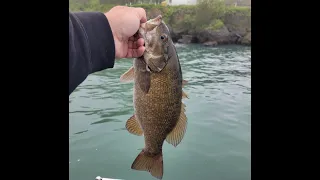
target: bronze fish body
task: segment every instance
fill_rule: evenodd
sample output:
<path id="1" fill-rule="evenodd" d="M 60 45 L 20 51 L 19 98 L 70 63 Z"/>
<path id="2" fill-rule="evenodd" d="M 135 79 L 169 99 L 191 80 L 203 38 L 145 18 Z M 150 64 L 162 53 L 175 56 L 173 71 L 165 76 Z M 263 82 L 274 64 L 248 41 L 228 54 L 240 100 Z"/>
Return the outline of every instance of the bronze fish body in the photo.
<path id="1" fill-rule="evenodd" d="M 165 140 L 169 143 L 176 147 L 180 143 L 184 136 L 187 124 L 187 118 L 185 114 L 185 106 L 182 102 L 182 98 L 186 98 L 188 96 L 182 91 L 183 85 L 187 82 L 182 79 L 182 72 L 178 56 L 170 35 L 169 29 L 162 20 L 161 14 L 154 19 L 149 20 L 139 31 L 140 35 L 144 37 L 146 50 L 143 56 L 135 59 L 132 67 L 125 73 L 121 76 L 120 81 L 125 82 L 134 81 L 134 96 L 133 100 L 135 113 L 126 123 L 127 130 L 131 133 L 139 136 L 144 135 L 145 147 L 135 159 L 131 167 L 132 169 L 144 171 L 149 171 L 151 175 L 159 179 L 163 178 L 163 164 L 162 147 Z"/>

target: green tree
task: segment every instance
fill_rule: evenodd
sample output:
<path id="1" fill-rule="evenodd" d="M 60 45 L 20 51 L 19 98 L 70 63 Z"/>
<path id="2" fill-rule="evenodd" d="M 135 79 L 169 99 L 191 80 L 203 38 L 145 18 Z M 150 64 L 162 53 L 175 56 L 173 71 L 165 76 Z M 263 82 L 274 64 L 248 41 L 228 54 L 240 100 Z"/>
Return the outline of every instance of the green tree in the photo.
<path id="1" fill-rule="evenodd" d="M 222 18 L 225 12 L 225 1 L 223 0 L 199 0 L 197 6 L 195 21 L 195 25 L 198 27 L 206 26 L 210 24 L 213 20 Z"/>

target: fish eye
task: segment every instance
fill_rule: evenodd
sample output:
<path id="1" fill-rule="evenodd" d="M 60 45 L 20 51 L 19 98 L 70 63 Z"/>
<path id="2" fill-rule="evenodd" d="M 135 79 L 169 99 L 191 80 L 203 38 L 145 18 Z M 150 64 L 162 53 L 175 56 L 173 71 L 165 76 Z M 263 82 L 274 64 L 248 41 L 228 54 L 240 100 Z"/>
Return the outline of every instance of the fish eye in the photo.
<path id="1" fill-rule="evenodd" d="M 159 37 L 163 40 L 166 38 L 164 37 L 166 36 L 162 35 Z"/>

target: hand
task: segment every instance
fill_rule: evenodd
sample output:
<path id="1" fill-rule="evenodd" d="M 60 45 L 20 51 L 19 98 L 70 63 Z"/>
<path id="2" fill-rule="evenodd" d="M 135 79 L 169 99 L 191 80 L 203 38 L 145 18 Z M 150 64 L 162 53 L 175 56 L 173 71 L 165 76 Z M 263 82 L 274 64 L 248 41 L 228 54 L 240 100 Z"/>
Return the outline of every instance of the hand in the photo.
<path id="1" fill-rule="evenodd" d="M 145 23 L 147 21 L 145 9 L 141 8 L 135 8 L 123 6 L 117 6 L 112 8 L 109 12 L 105 13 L 111 27 L 115 43 L 115 58 L 133 58 L 142 56 L 145 50 L 144 43 L 144 39 L 135 35 L 139 28 L 141 23 Z"/>

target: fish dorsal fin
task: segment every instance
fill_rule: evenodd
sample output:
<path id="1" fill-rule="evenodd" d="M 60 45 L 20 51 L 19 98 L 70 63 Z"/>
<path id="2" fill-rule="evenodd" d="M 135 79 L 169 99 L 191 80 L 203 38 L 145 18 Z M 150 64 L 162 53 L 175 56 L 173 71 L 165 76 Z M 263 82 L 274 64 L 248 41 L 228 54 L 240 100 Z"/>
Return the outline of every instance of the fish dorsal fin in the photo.
<path id="1" fill-rule="evenodd" d="M 182 87 L 184 87 L 188 82 L 189 81 L 183 80 L 182 83 Z"/>
<path id="2" fill-rule="evenodd" d="M 120 78 L 120 82 L 133 82 L 134 80 L 134 68 L 132 65 L 132 67 L 123 74 L 122 74 Z"/>
<path id="3" fill-rule="evenodd" d="M 183 91 L 182 92 L 182 98 L 189 98 L 187 94 Z M 188 82 L 189 81 L 183 80 L 182 81 L 182 87 L 184 87 Z"/>
<path id="4" fill-rule="evenodd" d="M 185 113 L 185 108 L 186 106 L 183 102 L 181 105 L 182 107 L 180 108 L 184 110 Z"/>
<path id="5" fill-rule="evenodd" d="M 184 103 L 181 103 L 181 111 L 179 119 L 174 129 L 167 135 L 166 140 L 169 144 L 171 144 L 175 147 L 181 142 L 183 138 L 186 131 L 187 123 L 187 118 L 185 114 L 185 107 Z"/>
<path id="6" fill-rule="evenodd" d="M 188 98 L 189 99 L 188 95 L 183 91 L 182 92 L 182 98 Z"/>
<path id="7" fill-rule="evenodd" d="M 136 119 L 134 114 L 133 116 L 132 116 L 127 120 L 126 124 L 126 128 L 128 131 L 129 132 L 132 134 L 139 136 L 143 135 L 143 131 L 140 126 L 140 125 Z"/>

